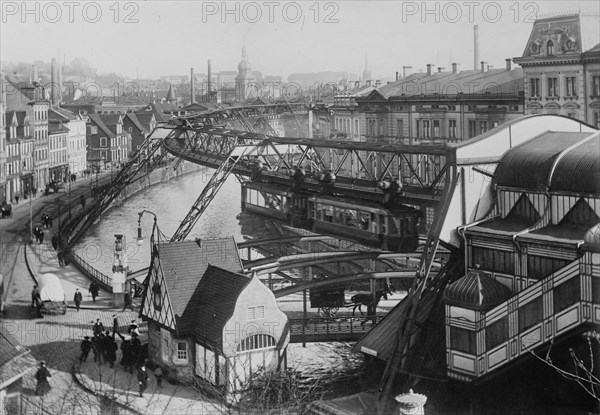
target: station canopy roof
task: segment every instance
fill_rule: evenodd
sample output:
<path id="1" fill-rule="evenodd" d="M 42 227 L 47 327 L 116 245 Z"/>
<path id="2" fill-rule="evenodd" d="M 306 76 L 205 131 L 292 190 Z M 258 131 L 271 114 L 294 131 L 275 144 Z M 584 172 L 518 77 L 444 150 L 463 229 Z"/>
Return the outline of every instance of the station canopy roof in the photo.
<path id="1" fill-rule="evenodd" d="M 507 151 L 502 157 L 494 175 L 494 181 L 498 186 L 539 191 L 563 191 L 576 193 L 595 194 L 600 193 L 600 137 L 597 132 L 593 133 L 573 132 L 554 132 L 548 131 L 521 145 Z"/>

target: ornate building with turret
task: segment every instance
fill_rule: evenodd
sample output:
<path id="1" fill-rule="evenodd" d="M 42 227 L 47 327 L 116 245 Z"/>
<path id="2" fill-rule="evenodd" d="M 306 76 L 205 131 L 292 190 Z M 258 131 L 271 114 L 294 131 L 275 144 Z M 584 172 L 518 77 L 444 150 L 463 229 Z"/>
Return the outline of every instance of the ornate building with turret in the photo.
<path id="1" fill-rule="evenodd" d="M 242 49 L 242 55 L 240 63 L 238 65 L 238 74 L 235 79 L 236 101 L 240 102 L 245 100 L 256 96 L 256 94 L 253 94 L 250 87 L 254 80 L 251 74 L 252 67 L 248 59 L 246 46 L 244 45 Z"/>
<path id="2" fill-rule="evenodd" d="M 536 20 L 522 56 L 513 60 L 523 68 L 525 93 L 525 114 L 551 113 L 564 115 L 584 121 L 596 127 L 600 127 L 600 47 L 599 38 L 600 18 L 596 15 L 570 14 Z"/>

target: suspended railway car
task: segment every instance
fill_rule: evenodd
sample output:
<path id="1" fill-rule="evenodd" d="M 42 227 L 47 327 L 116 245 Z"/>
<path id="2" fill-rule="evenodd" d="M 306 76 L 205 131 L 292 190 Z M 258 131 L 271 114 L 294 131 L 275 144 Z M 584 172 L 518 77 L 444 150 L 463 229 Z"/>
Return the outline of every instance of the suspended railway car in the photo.
<path id="1" fill-rule="evenodd" d="M 422 214 L 420 210 L 402 205 L 392 210 L 386 209 L 376 202 L 356 204 L 353 200 L 346 198 L 320 195 L 314 196 L 301 192 L 292 192 L 290 188 L 282 185 L 248 182 L 242 186 L 242 210 L 284 221 L 293 226 L 356 241 L 367 245 L 399 252 L 415 252 L 419 243 L 419 226 Z"/>
<path id="2" fill-rule="evenodd" d="M 324 196 L 308 197 L 308 215 L 313 231 L 335 235 L 358 241 L 365 244 L 399 252 L 414 252 L 418 246 L 419 240 L 418 227 L 421 213 L 418 209 L 402 206 L 392 211 L 379 207 L 376 203 L 356 205 L 353 201 L 345 198 Z"/>

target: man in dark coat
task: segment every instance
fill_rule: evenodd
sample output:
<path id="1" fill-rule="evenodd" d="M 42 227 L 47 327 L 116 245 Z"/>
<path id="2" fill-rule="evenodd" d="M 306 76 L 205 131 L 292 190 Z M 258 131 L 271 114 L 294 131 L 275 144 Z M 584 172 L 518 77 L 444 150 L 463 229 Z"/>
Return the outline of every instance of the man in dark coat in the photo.
<path id="1" fill-rule="evenodd" d="M 40 294 L 39 289 L 37 285 L 34 285 L 34 287 L 31 293 L 32 302 L 31 304 L 31 308 L 36 308 L 39 306 L 40 300 Z"/>
<path id="2" fill-rule="evenodd" d="M 98 295 L 99 291 L 99 289 L 98 285 L 94 282 L 92 282 L 89 287 L 89 293 L 91 294 L 93 301 L 94 304 L 95 302 L 95 300 Z"/>
<path id="3" fill-rule="evenodd" d="M 104 327 L 101 321 L 100 322 L 100 318 L 97 318 L 96 322 L 93 326 L 93 332 L 94 336 L 98 335 L 102 335 L 104 331 Z"/>
<path id="4" fill-rule="evenodd" d="M 84 208 L 85 210 L 86 201 L 85 197 L 82 193 L 80 196 L 80 202 L 83 210 Z"/>
<path id="5" fill-rule="evenodd" d="M 86 361 L 90 351 L 92 349 L 93 345 L 89 338 L 89 336 L 85 336 L 80 346 L 81 351 L 80 360 L 79 358 L 80 363 L 84 362 Z"/>
<path id="6" fill-rule="evenodd" d="M 49 391 L 50 391 L 51 387 L 48 381 L 51 375 L 48 369 L 47 369 L 45 361 L 42 361 L 38 370 L 36 374 L 37 385 L 36 386 L 36 395 L 43 395 Z"/>
<path id="7" fill-rule="evenodd" d="M 92 349 L 94 356 L 94 362 L 99 362 L 97 363 L 102 364 L 102 343 L 103 343 L 102 339 L 100 335 L 94 335 L 92 342 L 93 346 Z"/>
<path id="8" fill-rule="evenodd" d="M 125 370 L 129 369 L 130 374 L 131 373 L 134 365 L 134 361 L 132 353 L 132 349 L 131 342 L 129 338 L 125 338 L 121 345 L 122 357 L 121 361 L 121 365 L 123 365 Z"/>
<path id="9" fill-rule="evenodd" d="M 105 352 L 106 360 L 110 365 L 111 369 L 112 368 L 114 367 L 114 363 L 116 360 L 116 354 L 118 347 L 113 337 L 110 336 L 108 330 L 105 335 Z"/>
<path id="10" fill-rule="evenodd" d="M 133 305 L 132 304 L 132 300 L 130 295 L 129 292 L 126 292 L 124 298 L 124 306 L 122 312 L 124 312 L 127 308 L 131 308 L 132 311 L 134 311 Z"/>
<path id="11" fill-rule="evenodd" d="M 81 310 L 80 309 L 80 305 L 82 301 L 82 295 L 78 288 L 76 291 L 74 295 L 74 300 L 73 300 L 75 303 L 77 311 Z"/>

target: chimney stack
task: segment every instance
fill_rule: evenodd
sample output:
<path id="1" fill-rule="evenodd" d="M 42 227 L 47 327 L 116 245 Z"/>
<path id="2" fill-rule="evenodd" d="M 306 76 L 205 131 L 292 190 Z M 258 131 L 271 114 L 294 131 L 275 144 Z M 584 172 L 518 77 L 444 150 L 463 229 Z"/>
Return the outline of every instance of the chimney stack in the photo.
<path id="1" fill-rule="evenodd" d="M 438 67 L 437 70 L 438 68 L 438 73 L 441 73 L 444 68 L 445 70 L 445 67 Z"/>
<path id="2" fill-rule="evenodd" d="M 480 68 L 481 72 L 485 72 L 485 64 L 488 62 L 484 61 L 481 61 L 480 64 Z"/>
<path id="3" fill-rule="evenodd" d="M 512 69 L 512 60 L 511 58 L 507 58 L 506 60 L 505 58 L 506 65 L 506 69 L 507 71 L 511 71 Z"/>
<path id="4" fill-rule="evenodd" d="M 411 73 L 412 66 L 403 66 L 403 76 L 404 78 L 410 75 Z"/>
<path id="5" fill-rule="evenodd" d="M 371 80 L 366 80 L 366 86 L 370 87 L 371 85 Z"/>
<path id="6" fill-rule="evenodd" d="M 191 100 L 190 104 L 196 103 L 195 102 L 195 83 L 194 68 L 192 67 L 190 71 L 191 78 L 190 83 L 190 88 Z"/>
<path id="7" fill-rule="evenodd" d="M 396 81 L 400 80 L 399 79 L 399 73 L 400 72 L 396 71 Z"/>
<path id="8" fill-rule="evenodd" d="M 359 88 L 360 86 L 360 81 L 355 81 L 355 88 Z"/>
<path id="9" fill-rule="evenodd" d="M 452 73 L 455 74 L 457 73 L 457 65 L 459 64 L 455 63 L 452 63 Z"/>
<path id="10" fill-rule="evenodd" d="M 208 63 L 208 72 L 207 91 L 207 102 L 210 102 L 211 81 L 211 75 L 212 77 L 211 70 L 211 61 L 209 58 Z"/>
<path id="11" fill-rule="evenodd" d="M 54 106 L 55 102 L 55 90 L 56 92 L 55 84 L 56 80 L 55 76 L 56 64 L 56 59 L 52 57 L 51 62 L 51 75 L 50 96 L 50 100 L 51 106 Z"/>
<path id="12" fill-rule="evenodd" d="M 474 68 L 472 69 L 476 70 L 478 69 L 479 59 L 479 29 L 478 25 L 474 25 Z"/>
<path id="13" fill-rule="evenodd" d="M 376 80 L 375 83 L 375 87 L 378 88 L 381 86 L 381 80 Z"/>
<path id="14" fill-rule="evenodd" d="M 426 65 L 427 67 L 427 74 L 429 77 L 432 73 L 432 64 L 428 64 Z"/>

